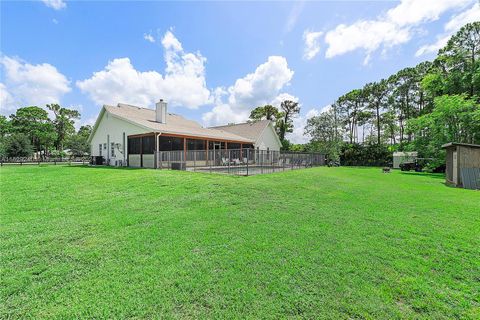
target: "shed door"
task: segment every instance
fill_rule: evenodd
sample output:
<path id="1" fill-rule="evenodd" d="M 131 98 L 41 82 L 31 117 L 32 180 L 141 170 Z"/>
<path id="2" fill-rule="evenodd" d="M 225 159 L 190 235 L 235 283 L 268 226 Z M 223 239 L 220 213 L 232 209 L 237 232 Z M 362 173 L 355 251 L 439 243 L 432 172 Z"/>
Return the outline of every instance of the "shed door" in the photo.
<path id="1" fill-rule="evenodd" d="M 454 184 L 458 184 L 457 175 L 458 172 L 457 167 L 458 164 L 457 159 L 457 151 L 454 151 L 453 153 L 452 170 L 452 179 Z"/>

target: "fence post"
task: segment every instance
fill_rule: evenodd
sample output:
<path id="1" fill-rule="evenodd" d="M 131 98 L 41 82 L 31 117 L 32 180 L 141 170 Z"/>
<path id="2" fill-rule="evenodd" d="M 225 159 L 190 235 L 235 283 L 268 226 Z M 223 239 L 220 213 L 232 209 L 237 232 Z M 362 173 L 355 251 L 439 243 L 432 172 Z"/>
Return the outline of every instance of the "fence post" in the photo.
<path id="1" fill-rule="evenodd" d="M 227 150 L 228 155 L 227 159 L 228 169 L 228 174 L 230 174 L 230 162 L 231 150 Z"/>
<path id="2" fill-rule="evenodd" d="M 271 155 L 271 165 L 273 168 L 273 172 L 275 172 L 274 156 L 275 152 L 276 151 L 272 151 L 270 155 Z"/>
<path id="3" fill-rule="evenodd" d="M 264 156 L 265 156 L 264 154 L 264 150 L 261 150 L 259 151 L 261 155 L 260 164 L 261 172 L 263 175 L 264 163 L 264 159 L 265 161 Z M 259 156 L 260 158 L 260 155 Z"/>
<path id="4" fill-rule="evenodd" d="M 194 154 L 194 173 L 196 170 L 196 153 L 198 152 L 194 151 L 193 150 Z"/>
<path id="5" fill-rule="evenodd" d="M 251 149 L 247 149 L 247 157 L 246 172 L 247 177 L 249 174 L 249 162 L 250 154 L 249 156 L 250 151 L 249 150 Z"/>

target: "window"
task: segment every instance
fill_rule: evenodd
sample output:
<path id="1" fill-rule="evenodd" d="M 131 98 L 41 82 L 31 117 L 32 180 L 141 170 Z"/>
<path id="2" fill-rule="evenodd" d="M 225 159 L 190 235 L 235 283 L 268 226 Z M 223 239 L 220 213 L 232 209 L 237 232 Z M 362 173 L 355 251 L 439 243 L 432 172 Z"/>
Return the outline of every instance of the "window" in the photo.
<path id="1" fill-rule="evenodd" d="M 204 140 L 194 139 L 187 139 L 187 150 L 204 150 Z"/>
<path id="2" fill-rule="evenodd" d="M 106 150 L 107 149 L 107 145 L 105 142 L 103 145 L 103 149 Z"/>
<path id="3" fill-rule="evenodd" d="M 99 144 L 99 156 L 102 156 L 102 144 Z"/>
<path id="4" fill-rule="evenodd" d="M 159 139 L 159 150 L 162 151 L 174 151 L 183 150 L 183 138 L 172 137 L 168 136 L 163 136 L 161 135 Z"/>
<path id="5" fill-rule="evenodd" d="M 241 149 L 241 144 L 239 143 L 228 143 L 228 149 Z"/>
<path id="6" fill-rule="evenodd" d="M 153 136 L 143 136 L 142 138 L 141 136 L 142 142 L 142 153 L 145 154 L 153 154 L 155 150 L 155 137 Z"/>
<path id="7" fill-rule="evenodd" d="M 129 136 L 128 141 L 128 154 L 140 154 L 141 152 L 141 138 L 139 137 L 134 137 L 130 138 Z"/>
<path id="8" fill-rule="evenodd" d="M 115 144 L 113 141 L 111 144 L 111 157 L 115 157 Z"/>
<path id="9" fill-rule="evenodd" d="M 225 149 L 226 147 L 226 142 L 209 141 L 209 149 L 212 150 L 215 148 L 215 150 Z"/>

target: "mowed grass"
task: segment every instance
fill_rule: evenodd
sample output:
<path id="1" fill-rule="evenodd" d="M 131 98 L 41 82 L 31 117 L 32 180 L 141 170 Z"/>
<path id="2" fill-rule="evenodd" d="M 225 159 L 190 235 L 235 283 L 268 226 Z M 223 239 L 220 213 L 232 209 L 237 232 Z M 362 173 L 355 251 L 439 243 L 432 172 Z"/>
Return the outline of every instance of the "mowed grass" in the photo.
<path id="1" fill-rule="evenodd" d="M 384 175 L 379 168 L 316 168 L 266 175 L 239 177 L 185 172 L 60 166 L 1 167 L 0 278 L 0 318 L 282 318 L 371 319 L 420 318 L 431 319 L 480 318 L 480 192 L 446 187 L 442 176 L 399 172 Z"/>

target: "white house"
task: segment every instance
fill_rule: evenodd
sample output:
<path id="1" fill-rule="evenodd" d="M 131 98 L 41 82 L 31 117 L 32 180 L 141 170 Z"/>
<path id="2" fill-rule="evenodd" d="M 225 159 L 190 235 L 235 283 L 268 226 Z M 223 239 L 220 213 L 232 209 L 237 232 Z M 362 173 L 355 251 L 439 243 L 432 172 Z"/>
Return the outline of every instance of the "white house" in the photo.
<path id="1" fill-rule="evenodd" d="M 281 143 L 270 120 L 266 120 L 250 123 L 235 124 L 219 127 L 205 128 L 195 121 L 188 120 L 179 115 L 167 113 L 167 103 L 161 100 L 156 105 L 156 110 L 119 103 L 117 106 L 104 105 L 101 110 L 88 141 L 91 144 L 91 156 L 103 156 L 108 164 L 112 165 L 156 168 L 155 154 L 159 151 L 182 151 L 186 153 L 193 150 L 239 150 L 250 149 L 280 151 Z"/>

